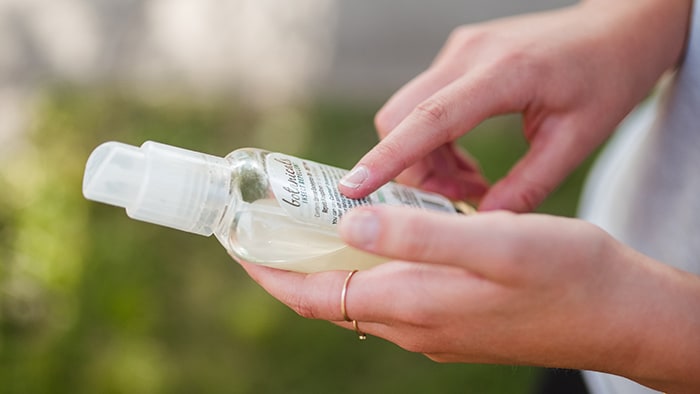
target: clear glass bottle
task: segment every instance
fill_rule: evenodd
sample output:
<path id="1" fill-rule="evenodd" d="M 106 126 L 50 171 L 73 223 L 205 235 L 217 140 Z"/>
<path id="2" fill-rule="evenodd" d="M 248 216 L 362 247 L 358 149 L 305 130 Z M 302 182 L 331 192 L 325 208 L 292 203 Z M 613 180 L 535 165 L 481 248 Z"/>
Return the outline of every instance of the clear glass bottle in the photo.
<path id="1" fill-rule="evenodd" d="M 381 257 L 368 254 L 343 244 L 336 231 L 336 224 L 345 212 L 356 206 L 374 204 L 404 205 L 441 211 L 469 213 L 472 209 L 464 203 L 454 204 L 442 196 L 390 183 L 364 199 L 349 199 L 338 192 L 336 184 L 346 171 L 341 169 L 286 155 L 253 148 L 238 149 L 223 158 L 149 141 L 138 147 L 116 142 L 106 142 L 94 150 L 87 162 L 83 184 L 83 193 L 88 199 L 126 208 L 128 217 L 206 236 L 214 234 L 229 253 L 236 259 L 278 268 L 303 272 L 334 270 L 366 269 L 386 260 Z"/>

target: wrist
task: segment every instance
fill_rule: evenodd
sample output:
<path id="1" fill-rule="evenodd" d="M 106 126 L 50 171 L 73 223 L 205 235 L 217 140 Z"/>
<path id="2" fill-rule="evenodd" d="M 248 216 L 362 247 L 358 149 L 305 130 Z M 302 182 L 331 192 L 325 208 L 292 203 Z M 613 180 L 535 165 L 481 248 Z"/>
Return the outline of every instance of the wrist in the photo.
<path id="1" fill-rule="evenodd" d="M 650 298 L 654 298 L 653 308 L 649 307 L 645 308 L 646 321 L 648 325 L 641 338 L 648 344 L 640 350 L 637 366 L 638 381 L 666 392 L 700 392 L 700 330 L 700 277 L 666 266 L 662 266 L 668 272 L 659 274 L 658 287 Z"/>
<path id="2" fill-rule="evenodd" d="M 659 74 L 678 65 L 682 58 L 686 46 L 693 0 L 643 0 L 615 2 L 604 0 L 582 0 L 578 6 L 590 12 L 589 17 L 609 22 L 613 26 L 628 30 L 625 38 L 630 49 L 640 54 L 647 54 L 646 62 L 653 65 L 654 72 Z"/>
<path id="3" fill-rule="evenodd" d="M 621 255 L 624 274 L 615 285 L 612 307 L 607 310 L 613 323 L 610 327 L 614 327 L 606 341 L 610 358 L 603 371 L 627 377 L 640 383 L 664 392 L 695 392 L 700 390 L 700 316 L 700 277 L 674 268 L 632 251 L 628 250 Z"/>

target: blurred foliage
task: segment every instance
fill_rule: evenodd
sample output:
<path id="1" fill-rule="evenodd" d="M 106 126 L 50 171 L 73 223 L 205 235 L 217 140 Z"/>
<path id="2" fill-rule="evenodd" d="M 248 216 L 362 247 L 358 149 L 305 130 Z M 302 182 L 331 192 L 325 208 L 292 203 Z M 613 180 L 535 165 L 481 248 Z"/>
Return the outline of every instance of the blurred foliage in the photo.
<path id="1" fill-rule="evenodd" d="M 178 100 L 143 100 L 118 93 L 58 89 L 45 97 L 30 136 L 30 145 L 14 154 L 0 172 L 0 393 L 355 393 L 359 392 L 526 393 L 537 374 L 536 368 L 437 364 L 374 337 L 360 344 L 352 333 L 325 322 L 301 319 L 256 286 L 214 240 L 127 219 L 123 210 L 86 201 L 81 194 L 82 168 L 92 148 L 109 139 L 138 144 L 149 139 L 223 156 L 237 147 L 254 146 L 289 153 L 348 168 L 375 142 L 371 118 L 377 105 L 350 103 L 319 103 L 301 108 L 251 110 L 244 103 L 219 100 L 216 104 Z M 518 119 L 505 117 L 486 122 L 463 141 L 477 157 L 491 180 L 502 176 L 527 146 L 518 133 Z M 568 215 L 573 214 L 583 169 L 574 175 L 541 209 L 547 212 Z"/>

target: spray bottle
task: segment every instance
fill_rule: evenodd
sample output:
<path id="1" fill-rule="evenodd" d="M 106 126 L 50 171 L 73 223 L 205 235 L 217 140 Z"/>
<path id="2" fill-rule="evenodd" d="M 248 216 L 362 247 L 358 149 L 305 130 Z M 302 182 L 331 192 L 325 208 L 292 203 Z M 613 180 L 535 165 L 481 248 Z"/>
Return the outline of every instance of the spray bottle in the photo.
<path id="1" fill-rule="evenodd" d="M 356 206 L 376 204 L 400 205 L 456 213 L 469 213 L 473 209 L 463 202 L 454 203 L 442 196 L 390 182 L 363 199 L 348 199 L 337 190 L 337 182 L 348 171 L 287 155 L 251 148 L 237 149 L 223 158 L 149 141 L 138 147 L 116 142 L 107 142 L 97 147 L 89 157 L 84 174 L 83 194 L 88 199 L 126 208 L 127 215 L 131 218 L 206 236 L 214 234 L 233 258 L 272 267 L 302 272 L 367 269 L 386 260 L 346 245 L 338 236 L 336 226 L 343 214 Z"/>

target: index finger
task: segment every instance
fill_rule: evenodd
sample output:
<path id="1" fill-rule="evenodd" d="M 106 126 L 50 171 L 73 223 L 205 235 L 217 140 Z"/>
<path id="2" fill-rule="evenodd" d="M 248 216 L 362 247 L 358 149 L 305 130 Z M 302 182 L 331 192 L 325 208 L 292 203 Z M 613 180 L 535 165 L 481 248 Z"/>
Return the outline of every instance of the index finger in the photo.
<path id="1" fill-rule="evenodd" d="M 516 110 L 522 106 L 507 86 L 513 87 L 500 76 L 486 71 L 467 74 L 440 90 L 414 108 L 406 118 L 388 135 L 369 151 L 347 175 L 340 180 L 339 187 L 341 192 L 351 198 L 362 198 L 393 178 L 441 145 L 454 140 L 490 116 Z"/>

